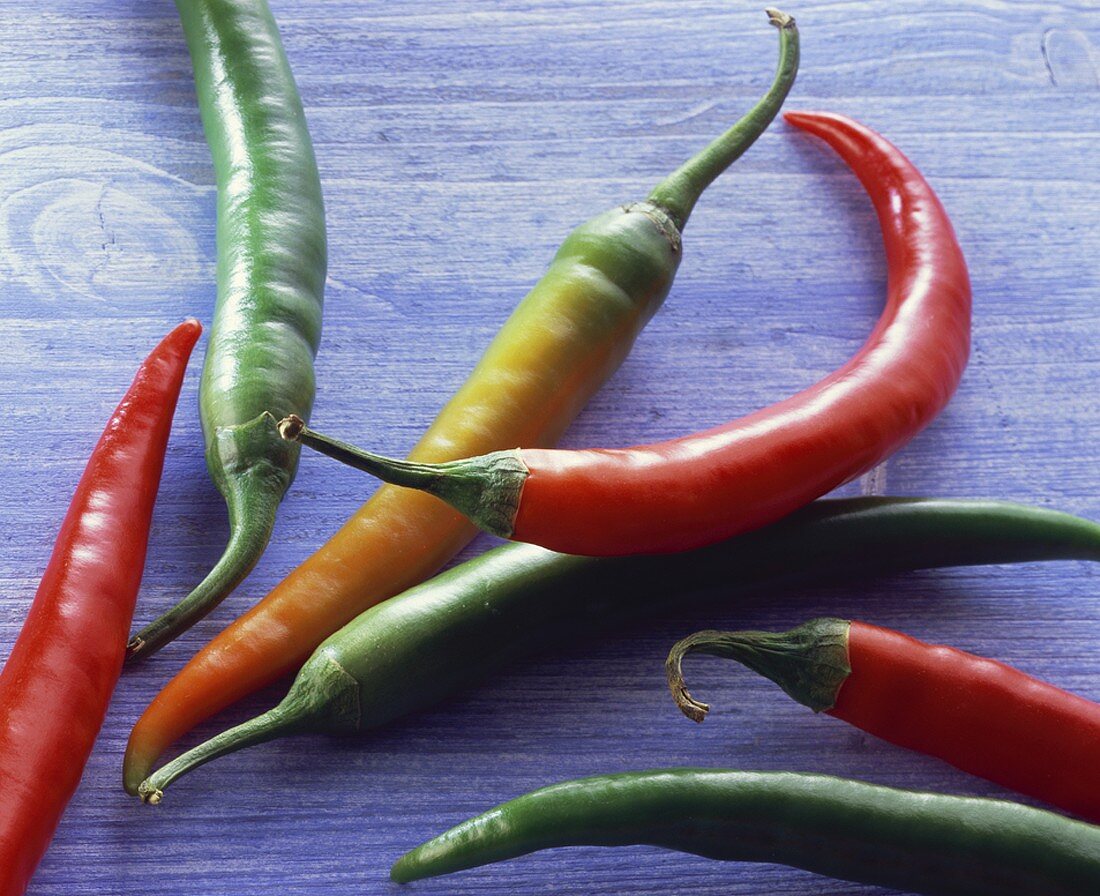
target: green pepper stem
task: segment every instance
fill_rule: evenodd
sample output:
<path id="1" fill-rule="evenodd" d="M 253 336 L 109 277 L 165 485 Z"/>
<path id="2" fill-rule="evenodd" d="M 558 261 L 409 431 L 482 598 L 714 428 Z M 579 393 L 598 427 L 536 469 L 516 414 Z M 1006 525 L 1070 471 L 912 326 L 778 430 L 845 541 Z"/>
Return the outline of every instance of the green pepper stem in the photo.
<path id="1" fill-rule="evenodd" d="M 648 201 L 665 211 L 681 231 L 684 227 L 698 199 L 707 186 L 752 145 L 776 116 L 795 80 L 799 64 L 799 34 L 793 17 L 774 9 L 768 8 L 769 22 L 780 31 L 780 51 L 777 72 L 771 88 L 744 117 L 666 178 L 650 193 Z"/>
<path id="2" fill-rule="evenodd" d="M 292 415 L 279 421 L 278 428 L 280 436 L 287 441 L 296 441 L 318 452 L 391 484 L 431 492 L 440 476 L 440 465 L 420 463 L 386 457 L 319 433 L 309 428 L 299 416 Z"/>
<path id="3" fill-rule="evenodd" d="M 157 805 L 163 799 L 163 792 L 173 781 L 204 764 L 226 754 L 280 737 L 303 731 L 308 725 L 308 720 L 293 709 L 288 709 L 285 701 L 270 710 L 216 736 L 185 753 L 160 768 L 139 785 L 138 794 L 144 803 Z"/>
<path id="4" fill-rule="evenodd" d="M 229 516 L 230 538 L 222 556 L 202 581 L 183 600 L 132 636 L 127 645 L 127 662 L 135 661 L 152 655 L 205 616 L 228 596 L 249 574 L 262 556 L 271 537 L 279 505 L 285 489 L 281 482 L 268 480 L 260 474 L 226 480 L 226 499 Z"/>
<path id="5" fill-rule="evenodd" d="M 325 731 L 348 734 L 358 731 L 361 725 L 360 691 L 357 680 L 340 661 L 322 648 L 315 652 L 302 667 L 282 701 L 272 709 L 219 734 L 178 757 L 157 770 L 137 786 L 137 793 L 145 803 L 158 804 L 166 787 L 178 778 L 218 757 L 283 736 L 300 733 Z"/>
<path id="6" fill-rule="evenodd" d="M 682 661 L 685 656 L 697 649 L 697 645 L 706 645 L 715 637 L 723 633 L 706 629 L 693 634 L 677 642 L 670 651 L 665 663 L 666 679 L 674 701 L 683 714 L 693 721 L 702 723 L 710 709 L 709 705 L 694 698 L 687 689 L 682 670 Z"/>
<path id="7" fill-rule="evenodd" d="M 817 712 L 832 709 L 841 686 L 851 672 L 848 657 L 848 636 L 850 624 L 847 620 L 823 618 L 812 620 L 787 632 L 776 633 L 751 631 L 727 632 L 709 630 L 697 632 L 675 643 L 666 661 L 666 676 L 673 699 L 685 716 L 702 723 L 710 706 L 695 699 L 686 688 L 681 668 L 683 657 L 692 651 L 735 660 L 775 682 L 792 698 Z"/>
<path id="8" fill-rule="evenodd" d="M 292 415 L 278 422 L 279 433 L 286 440 L 299 442 L 316 451 L 391 484 L 421 490 L 446 502 L 487 532 L 506 538 L 512 535 L 522 487 L 529 471 L 517 451 L 501 451 L 444 463 L 422 463 L 386 457 L 321 434 L 307 427 L 301 418 Z"/>

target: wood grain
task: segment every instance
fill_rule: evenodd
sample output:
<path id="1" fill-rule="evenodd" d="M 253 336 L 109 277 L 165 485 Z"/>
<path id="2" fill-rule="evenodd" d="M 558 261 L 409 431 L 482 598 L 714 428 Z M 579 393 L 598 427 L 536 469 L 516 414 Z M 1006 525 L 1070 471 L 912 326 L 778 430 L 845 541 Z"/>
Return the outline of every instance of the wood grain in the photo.
<path id="1" fill-rule="evenodd" d="M 241 592 L 159 657 L 124 677 L 82 785 L 30 890 L 31 894 L 389 894 L 388 864 L 408 846 L 497 801 L 568 776 L 672 765 L 814 770 L 939 791 L 1003 795 L 998 789 L 805 712 L 765 683 L 702 660 L 691 667 L 693 686 L 718 707 L 705 726 L 687 724 L 666 699 L 661 663 L 671 641 L 698 626 L 788 627 L 816 614 L 854 615 L 1005 660 L 1085 695 L 1100 699 L 1098 571 L 1085 563 L 954 571 L 778 593 L 650 624 L 543 655 L 436 709 L 359 740 L 299 737 L 227 758 L 180 782 L 156 811 L 125 797 L 118 782 L 124 740 L 139 711 L 194 650 L 316 548 L 369 493 L 373 484 L 320 458 L 306 458 L 267 555 Z M 573 226 L 608 206 L 634 199 L 751 104 L 771 78 L 776 39 L 755 5 L 714 0 L 545 0 L 377 2 L 271 0 L 306 106 L 327 198 L 331 264 L 315 420 L 393 453 L 409 448 Z M 895 140 L 926 173 L 951 214 L 970 264 L 975 293 L 974 354 L 959 393 L 942 418 L 862 488 L 897 494 L 987 496 L 1030 501 L 1100 518 L 1099 350 L 1100 10 L 1094 2 L 830 2 L 791 7 L 803 30 L 804 65 L 788 107 L 829 109 L 853 115 Z M 214 185 L 179 26 L 168 0 L 48 0 L 32 5 L 0 0 L 0 403 L 9 436 L 0 509 L 0 657 L 14 640 L 87 453 L 139 360 L 162 333 L 189 313 L 208 321 L 213 297 Z M 862 341 L 880 306 L 885 274 L 871 209 L 852 176 L 821 146 L 778 123 L 702 200 L 685 235 L 685 260 L 672 294 L 622 369 L 567 434 L 567 445 L 619 445 L 671 436 L 731 418 L 806 385 L 844 360 Z M 424 894 L 870 894 L 879 892 L 776 867 L 732 866 L 642 848 L 557 851 L 415 887 Z M 139 618 L 145 621 L 187 591 L 219 553 L 226 529 L 221 501 L 205 476 L 196 411 L 199 353 L 185 387 L 157 511 Z M 274 689 L 196 733 L 198 738 L 271 703 Z"/>

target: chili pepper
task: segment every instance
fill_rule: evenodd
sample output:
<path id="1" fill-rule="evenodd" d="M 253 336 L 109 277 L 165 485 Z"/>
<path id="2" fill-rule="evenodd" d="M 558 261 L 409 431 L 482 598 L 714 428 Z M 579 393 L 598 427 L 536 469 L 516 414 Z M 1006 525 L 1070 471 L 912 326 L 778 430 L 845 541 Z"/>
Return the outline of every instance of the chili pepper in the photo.
<path id="1" fill-rule="evenodd" d="M 560 783 L 528 793 L 462 823 L 401 857 L 391 868 L 391 879 L 400 883 L 475 867 L 549 848 L 576 845 L 599 846 L 652 845 L 720 860 L 779 863 L 840 879 L 937 896 L 1078 896 L 1100 892 L 1100 829 L 1043 810 L 1007 801 L 907 791 L 833 777 L 781 772 L 747 772 L 686 768 L 606 775 Z"/>
<path id="2" fill-rule="evenodd" d="M 777 112 L 794 79 L 798 63 L 798 36 L 793 20 L 773 9 L 768 15 L 779 30 L 779 66 L 770 90 L 743 119 L 667 178 L 642 202 L 609 211 L 572 231 L 548 270 L 504 325 L 467 381 L 437 417 L 410 455 L 420 461 L 442 460 L 513 444 L 552 445 L 581 408 L 626 356 L 636 337 L 666 296 L 680 260 L 680 232 L 702 190 L 755 141 Z M 162 691 L 139 720 L 131 736 L 124 765 L 124 785 L 133 794 L 166 748 L 193 726 L 255 690 L 297 669 L 323 640 L 367 608 L 429 578 L 477 533 L 460 515 L 428 496 L 389 487 L 381 489 L 324 545 L 259 604 L 213 640 Z"/>
<path id="3" fill-rule="evenodd" d="M 822 617 L 784 633 L 701 631 L 673 646 L 667 664 L 669 686 L 679 707 L 688 717 L 701 722 L 709 708 L 689 695 L 680 672 L 682 657 L 694 651 L 734 659 L 775 682 L 796 701 L 840 719 L 892 743 L 943 759 L 960 769 L 1100 823 L 1100 785 L 1095 776 L 1095 745 L 1100 739 L 1100 704 L 1067 692 L 1006 665 L 949 647 L 930 645 L 894 631 L 859 622 Z"/>
<path id="4" fill-rule="evenodd" d="M 326 261 L 324 210 L 319 177 L 299 95 L 266 0 L 176 0 L 192 60 L 202 120 L 213 158 L 218 190 L 217 231 L 217 301 L 200 387 L 200 408 L 209 474 L 228 505 L 230 539 L 220 560 L 186 598 L 134 635 L 128 646 L 130 659 L 151 655 L 202 618 L 236 588 L 255 566 L 269 542 L 279 504 L 296 475 L 300 449 L 277 439 L 266 413 L 309 415 L 315 392 L 313 361 L 319 342 Z"/>
<path id="5" fill-rule="evenodd" d="M 421 489 L 444 500 L 492 534 L 575 554 L 604 555 L 687 550 L 772 522 L 873 467 L 912 438 L 946 405 L 960 378 L 969 352 L 970 290 L 966 266 L 946 213 L 924 178 L 891 143 L 851 119 L 820 113 L 789 113 L 786 120 L 826 140 L 859 177 L 874 203 L 882 229 L 889 271 L 886 308 L 866 344 L 845 366 L 798 395 L 727 425 L 668 442 L 620 450 L 557 451 L 524 448 L 439 464 L 387 459 L 314 433 L 295 417 L 281 422 L 284 438 L 295 439 L 391 483 Z"/>
<path id="6" fill-rule="evenodd" d="M 176 327 L 144 361 L 94 449 L 78 485 L 27 618 L 0 675 L 0 877 L 0 896 L 21 896 L 50 841 L 64 809 L 76 789 L 104 717 L 123 663 L 126 640 L 144 565 L 148 532 L 172 419 L 188 358 L 202 328 L 190 319 Z"/>
<path id="7" fill-rule="evenodd" d="M 1047 510 L 997 502 L 917 499 L 861 498 L 818 502 L 765 529 L 689 553 L 596 558 L 557 554 L 533 546 L 512 544 L 494 549 L 362 614 L 322 644 L 301 669 L 286 698 L 271 711 L 219 735 L 163 767 L 140 785 L 143 797 L 156 803 L 171 780 L 218 756 L 280 736 L 312 730 L 345 733 L 368 730 L 427 707 L 545 645 L 570 640 L 663 610 L 682 607 L 690 595 L 715 597 L 715 587 L 728 599 L 759 588 L 816 580 L 826 576 L 1015 561 L 1068 558 L 1100 560 L 1100 526 L 1087 520 Z"/>

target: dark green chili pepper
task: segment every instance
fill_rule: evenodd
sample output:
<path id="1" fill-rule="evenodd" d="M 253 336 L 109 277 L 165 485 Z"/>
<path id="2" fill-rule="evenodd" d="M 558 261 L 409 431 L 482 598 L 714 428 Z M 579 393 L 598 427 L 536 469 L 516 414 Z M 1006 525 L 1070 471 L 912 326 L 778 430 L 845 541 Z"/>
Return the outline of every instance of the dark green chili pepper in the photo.
<path id="1" fill-rule="evenodd" d="M 683 605 L 688 595 L 720 587 L 723 598 L 837 574 L 874 573 L 949 566 L 1073 558 L 1100 560 L 1100 524 L 1054 511 L 999 502 L 916 499 L 860 498 L 817 502 L 772 526 L 705 548 L 680 554 L 595 558 L 557 554 L 531 545 L 504 545 L 368 610 L 323 642 L 301 669 L 285 699 L 275 708 L 206 742 L 159 769 L 140 785 L 139 792 L 149 802 L 159 802 L 163 788 L 182 774 L 221 755 L 281 736 L 311 730 L 347 734 L 378 727 L 400 716 L 426 708 L 542 646 L 594 632 L 640 616 Z"/>
<path id="2" fill-rule="evenodd" d="M 266 0 L 176 0 L 193 64 L 204 129 L 213 157 L 218 189 L 217 232 L 217 302 L 200 388 L 200 407 L 209 473 L 228 505 L 231 538 L 223 555 L 204 580 L 186 598 L 131 639 L 128 649 L 130 658 L 152 654 L 204 616 L 248 575 L 267 546 L 279 504 L 296 473 L 300 447 L 281 440 L 271 424 L 270 414 L 308 416 L 314 396 L 313 358 L 318 347 L 326 266 L 326 239 L 320 182 L 302 105 Z"/>
<path id="3" fill-rule="evenodd" d="M 528 793 L 459 825 L 401 857 L 391 868 L 391 879 L 401 883 L 516 857 L 541 849 L 574 845 L 612 846 L 653 845 L 716 859 L 785 864 L 843 880 L 879 885 L 932 896 L 1083 896 L 1100 892 L 1100 828 L 1050 812 L 1007 801 L 907 791 L 838 778 L 810 774 L 725 771 L 687 768 L 620 774 L 564 782 Z"/>

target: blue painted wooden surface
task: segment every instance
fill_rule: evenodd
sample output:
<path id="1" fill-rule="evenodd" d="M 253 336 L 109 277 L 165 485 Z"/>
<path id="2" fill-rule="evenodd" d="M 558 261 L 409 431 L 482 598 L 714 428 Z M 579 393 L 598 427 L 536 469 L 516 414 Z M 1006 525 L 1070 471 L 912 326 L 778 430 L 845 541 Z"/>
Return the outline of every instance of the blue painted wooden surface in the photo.
<path id="1" fill-rule="evenodd" d="M 471 813 L 540 784 L 591 773 L 670 765 L 812 770 L 937 791 L 1005 795 L 997 788 L 810 714 L 766 683 L 704 659 L 691 665 L 693 686 L 719 706 L 706 725 L 693 726 L 676 713 L 663 687 L 662 660 L 672 640 L 700 626 L 785 628 L 816 614 L 853 615 L 999 658 L 1100 700 L 1100 607 L 1096 569 L 1081 563 L 929 573 L 773 594 L 661 621 L 543 655 L 440 707 L 355 741 L 303 736 L 229 757 L 178 783 L 158 810 L 140 806 L 119 789 L 121 753 L 131 724 L 161 685 L 198 647 L 317 547 L 368 494 L 373 484 L 318 457 L 306 457 L 267 554 L 243 590 L 161 656 L 124 677 L 82 784 L 32 885 L 30 894 L 396 893 L 385 874 L 398 853 Z M 642 197 L 664 173 L 741 113 L 769 83 L 776 40 L 756 5 L 718 0 L 426 2 L 272 1 L 314 134 L 328 208 L 330 271 L 315 420 L 393 453 L 408 449 L 573 225 L 614 204 Z M 974 352 L 961 389 L 944 416 L 862 487 L 897 494 L 989 496 L 1035 502 L 1100 518 L 1100 416 L 1096 399 L 1100 288 L 1100 10 L 1094 2 L 806 2 L 790 7 L 802 26 L 805 62 L 787 108 L 824 108 L 854 115 L 894 139 L 927 174 L 954 219 L 975 283 Z M 180 28 L 168 0 L 0 0 L 0 404 L 7 440 L 0 519 L 0 657 L 14 640 L 87 453 L 140 358 L 168 327 L 191 313 L 209 322 L 214 286 L 214 191 Z M 737 416 L 806 385 L 842 361 L 860 344 L 879 308 L 885 274 L 873 215 L 854 178 L 821 146 L 778 123 L 702 200 L 685 235 L 685 260 L 674 291 L 621 370 L 567 434 L 566 445 L 626 444 L 671 436 Z M 434 893 L 867 894 L 879 892 L 778 867 L 732 866 L 643 849 L 557 851 L 415 887 Z M 225 539 L 224 508 L 204 472 L 196 408 L 199 350 L 177 416 L 137 618 L 143 622 L 184 593 L 210 565 Z M 275 689 L 250 700 L 196 736 L 271 705 Z"/>

